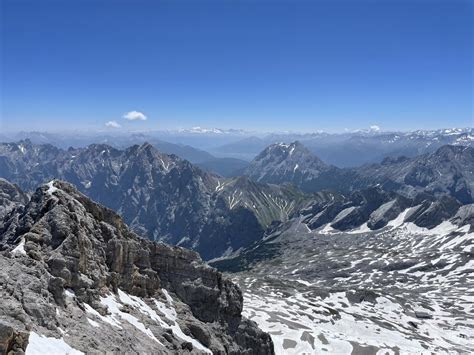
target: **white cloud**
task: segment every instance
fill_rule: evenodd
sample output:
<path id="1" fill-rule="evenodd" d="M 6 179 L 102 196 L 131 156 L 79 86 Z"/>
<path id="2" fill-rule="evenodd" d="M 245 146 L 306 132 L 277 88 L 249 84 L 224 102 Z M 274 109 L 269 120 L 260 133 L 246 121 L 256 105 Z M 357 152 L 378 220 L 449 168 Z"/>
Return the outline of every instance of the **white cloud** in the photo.
<path id="1" fill-rule="evenodd" d="M 371 131 L 379 131 L 381 130 L 380 126 L 376 125 L 371 125 L 370 128 Z"/>
<path id="2" fill-rule="evenodd" d="M 105 126 L 111 128 L 120 128 L 121 126 L 118 122 L 114 121 L 109 121 L 105 123 Z"/>
<path id="3" fill-rule="evenodd" d="M 134 121 L 139 120 L 145 120 L 148 118 L 142 112 L 136 111 L 131 111 L 123 115 L 124 120 L 125 119 Z"/>

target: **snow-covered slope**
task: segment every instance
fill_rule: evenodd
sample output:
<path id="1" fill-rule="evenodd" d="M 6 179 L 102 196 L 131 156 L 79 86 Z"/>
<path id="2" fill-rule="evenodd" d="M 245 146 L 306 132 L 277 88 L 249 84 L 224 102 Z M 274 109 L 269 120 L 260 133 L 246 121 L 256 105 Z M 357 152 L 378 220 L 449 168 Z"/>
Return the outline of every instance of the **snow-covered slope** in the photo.
<path id="1" fill-rule="evenodd" d="M 284 229 L 267 237 L 266 241 L 255 247 L 252 252 L 261 258 L 252 264 L 250 269 L 233 275 L 244 291 L 244 314 L 258 323 L 261 328 L 271 334 L 277 354 L 366 353 L 470 353 L 474 351 L 472 340 L 474 336 L 474 234 L 471 225 L 457 225 L 447 221 L 431 229 L 418 227 L 412 223 L 403 221 L 409 211 L 404 211 L 387 226 L 376 231 L 359 228 L 345 233 L 327 227 L 312 231 L 299 218 L 287 224 Z"/>

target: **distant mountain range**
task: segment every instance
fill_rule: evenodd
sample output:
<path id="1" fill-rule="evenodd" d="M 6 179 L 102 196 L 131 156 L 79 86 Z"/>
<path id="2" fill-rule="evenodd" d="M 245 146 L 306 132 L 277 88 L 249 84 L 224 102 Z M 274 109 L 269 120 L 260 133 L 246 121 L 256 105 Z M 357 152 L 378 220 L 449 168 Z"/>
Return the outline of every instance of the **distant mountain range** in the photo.
<path id="1" fill-rule="evenodd" d="M 104 144 L 95 144 L 82 148 L 63 150 L 50 145 L 36 145 L 27 140 L 14 143 L 0 144 L 0 176 L 18 184 L 24 191 L 31 191 L 39 185 L 56 178 L 67 180 L 72 183 L 81 191 L 102 204 L 119 212 L 135 232 L 150 239 L 187 247 L 198 251 L 206 259 L 215 258 L 242 248 L 261 238 L 266 228 L 274 221 L 286 220 L 298 207 L 304 196 L 296 189 L 289 186 L 280 186 L 255 183 L 244 177 L 225 179 L 209 173 L 174 155 L 161 154 L 152 144 L 134 145 L 123 151 Z"/>
<path id="2" fill-rule="evenodd" d="M 216 158 L 208 152 L 183 144 L 171 143 L 143 133 L 138 133 L 115 135 L 103 133 L 88 134 L 84 133 L 80 134 L 62 134 L 43 132 L 20 132 L 9 136 L 1 137 L 3 142 L 13 142 L 21 140 L 30 141 L 35 144 L 50 144 L 59 148 L 66 149 L 71 147 L 76 148 L 82 148 L 92 144 L 105 144 L 118 149 L 122 149 L 137 144 L 142 144 L 147 142 L 153 145 L 161 152 L 167 154 L 174 154 L 193 163 L 205 162 Z"/>
<path id="3" fill-rule="evenodd" d="M 386 158 L 382 163 L 342 169 L 326 164 L 299 142 L 271 145 L 258 155 L 243 172 L 247 176 L 224 178 L 207 172 L 176 156 L 161 153 L 151 144 L 135 145 L 123 150 L 103 144 L 93 144 L 85 148 L 70 148 L 65 150 L 46 144 L 38 145 L 27 140 L 14 143 L 0 144 L 0 176 L 16 184 L 25 191 L 32 191 L 39 185 L 56 178 L 71 182 L 83 193 L 119 213 L 135 232 L 152 240 L 162 241 L 196 250 L 207 260 L 235 254 L 261 239 L 269 229 L 307 211 L 312 210 L 310 229 L 331 222 L 331 228 L 344 230 L 364 225 L 377 229 L 384 226 L 395 215 L 405 208 L 421 205 L 413 219 L 417 225 L 430 227 L 453 216 L 461 205 L 474 202 L 474 148 L 463 146 L 443 146 L 434 152 L 411 158 Z M 313 203 L 314 199 L 332 198 Z"/>
<path id="4" fill-rule="evenodd" d="M 328 164 L 340 167 L 353 167 L 370 163 L 380 163 L 384 158 L 403 156 L 412 157 L 422 154 L 432 152 L 444 145 L 474 145 L 474 128 L 457 128 L 400 132 L 385 132 L 375 128 L 342 133 L 327 133 L 320 131 L 312 133 L 293 133 L 285 132 L 279 133 L 251 132 L 242 130 L 194 127 L 195 128 L 172 131 L 125 132 L 117 131 L 87 132 L 70 132 L 58 133 L 38 132 L 0 133 L 0 142 L 12 142 L 28 139 L 37 144 L 51 144 L 64 149 L 71 147 L 85 147 L 91 144 L 107 144 L 119 149 L 123 149 L 136 144 L 150 143 L 163 153 L 175 154 L 194 163 L 203 163 L 218 158 L 235 158 L 246 161 L 250 161 L 269 145 L 282 142 L 288 144 L 297 140 Z"/>
<path id="5" fill-rule="evenodd" d="M 204 170 L 216 173 L 224 177 L 238 176 L 248 164 L 248 162 L 240 159 L 221 157 L 217 158 L 211 154 L 201 149 L 195 148 L 189 145 L 180 143 L 172 143 L 158 138 L 153 135 L 141 133 L 135 133 L 127 135 L 95 134 L 59 134 L 43 132 L 21 132 L 16 134 L 6 135 L 0 135 L 0 142 L 13 142 L 22 140 L 31 142 L 35 144 L 49 144 L 59 148 L 66 149 L 71 147 L 78 148 L 83 148 L 93 144 L 105 144 L 118 149 L 124 149 L 130 146 L 138 144 L 150 143 L 161 152 L 167 154 L 173 154 L 178 156 L 200 166 Z"/>
<path id="6" fill-rule="evenodd" d="M 217 156 L 223 155 L 248 160 L 255 158 L 262 150 L 269 145 L 281 142 L 288 144 L 295 141 L 300 142 L 326 163 L 340 167 L 354 167 L 369 163 L 380 163 L 384 158 L 403 156 L 412 157 L 422 154 L 433 152 L 443 145 L 457 145 L 472 146 L 474 142 L 474 129 L 469 127 L 464 129 L 449 129 L 403 132 L 383 132 L 376 130 L 361 131 L 339 134 L 330 134 L 322 132 L 307 134 L 272 134 L 261 136 L 245 137 L 238 141 L 233 141 L 208 151 Z"/>
<path id="7" fill-rule="evenodd" d="M 437 194 L 449 194 L 463 203 L 472 203 L 474 199 L 474 148 L 470 146 L 452 145 L 442 146 L 435 151 L 411 158 L 406 157 L 386 158 L 379 164 L 364 165 L 359 167 L 341 169 L 324 163 L 299 142 L 295 142 L 289 145 L 280 143 L 269 146 L 250 163 L 244 173 L 252 179 L 256 181 L 280 184 L 289 182 L 307 192 L 314 192 L 326 189 L 342 192 L 349 192 L 377 185 L 381 185 L 385 190 L 396 191 L 410 197 L 421 191 Z"/>

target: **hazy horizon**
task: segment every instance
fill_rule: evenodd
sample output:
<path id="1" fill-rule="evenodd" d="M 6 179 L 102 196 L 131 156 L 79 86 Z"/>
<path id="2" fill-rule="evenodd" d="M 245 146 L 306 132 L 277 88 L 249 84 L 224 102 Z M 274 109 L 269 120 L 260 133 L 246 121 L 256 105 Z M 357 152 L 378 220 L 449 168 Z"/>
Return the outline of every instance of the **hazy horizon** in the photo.
<path id="1" fill-rule="evenodd" d="M 276 134 L 315 135 L 319 134 L 340 135 L 346 134 L 367 133 L 378 134 L 401 133 L 424 132 L 450 130 L 471 130 L 472 126 L 453 126 L 429 127 L 414 129 L 387 129 L 374 125 L 367 127 L 363 127 L 355 129 L 333 130 L 328 131 L 315 129 L 306 131 L 302 130 L 248 130 L 241 128 L 230 128 L 226 129 L 218 127 L 198 127 L 200 126 L 172 129 L 116 129 L 112 130 L 105 128 L 85 128 L 57 129 L 42 130 L 30 129 L 2 130 L 1 133 L 8 135 L 30 134 L 34 133 L 43 134 L 71 134 L 100 135 L 104 134 L 113 136 L 114 135 L 121 136 L 137 134 L 170 134 L 177 135 L 181 134 L 200 135 L 223 135 L 262 136 Z"/>

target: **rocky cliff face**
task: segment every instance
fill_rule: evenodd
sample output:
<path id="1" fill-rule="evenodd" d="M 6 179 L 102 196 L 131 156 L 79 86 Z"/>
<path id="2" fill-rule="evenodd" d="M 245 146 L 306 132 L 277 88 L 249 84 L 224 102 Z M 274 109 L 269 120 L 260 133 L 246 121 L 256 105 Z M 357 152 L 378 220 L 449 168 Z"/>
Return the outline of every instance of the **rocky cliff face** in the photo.
<path id="1" fill-rule="evenodd" d="M 242 317 L 242 295 L 238 287 L 215 270 L 203 264 L 195 252 L 142 239 L 128 229 L 116 213 L 95 203 L 67 183 L 54 180 L 36 191 L 25 207 L 16 209 L 7 216 L 0 230 L 0 298 L 0 348 L 2 352 L 21 353 L 40 349 L 54 352 L 62 348 L 71 352 L 100 352 L 111 351 L 149 353 L 160 353 L 273 354 L 273 347 L 269 336 L 258 329 L 255 324 Z"/>

